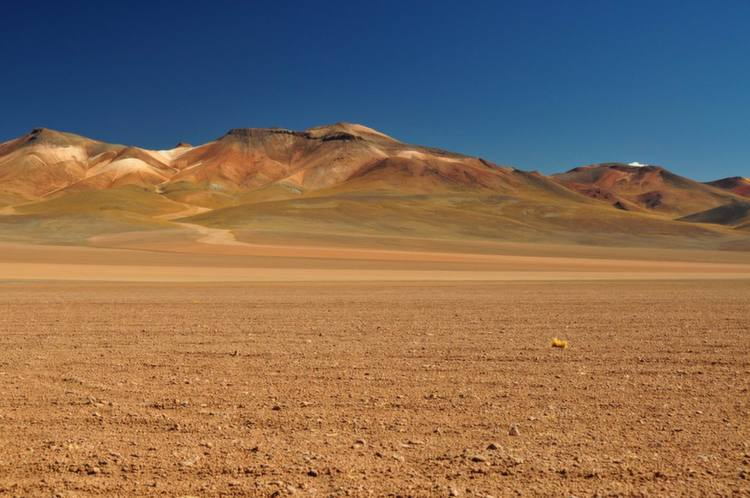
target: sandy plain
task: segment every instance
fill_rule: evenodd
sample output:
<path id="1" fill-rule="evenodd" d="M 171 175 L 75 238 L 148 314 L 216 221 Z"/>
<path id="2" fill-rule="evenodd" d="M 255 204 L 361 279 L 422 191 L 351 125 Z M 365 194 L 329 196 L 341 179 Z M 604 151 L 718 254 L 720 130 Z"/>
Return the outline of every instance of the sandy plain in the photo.
<path id="1" fill-rule="evenodd" d="M 138 247 L 64 247 L 3 244 L 0 272 L 0 495 L 17 496 L 431 496 L 748 495 L 750 490 L 750 273 L 743 253 L 719 252 L 622 251 L 506 245 L 488 253 L 382 251 L 315 247 L 182 245 L 151 240 Z M 550 348 L 552 336 L 569 340 L 569 349 Z"/>

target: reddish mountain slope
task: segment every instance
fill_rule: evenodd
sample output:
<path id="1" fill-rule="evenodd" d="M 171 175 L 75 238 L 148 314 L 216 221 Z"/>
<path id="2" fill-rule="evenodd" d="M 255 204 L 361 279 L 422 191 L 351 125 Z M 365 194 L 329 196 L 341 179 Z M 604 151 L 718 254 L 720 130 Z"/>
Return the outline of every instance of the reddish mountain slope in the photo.
<path id="1" fill-rule="evenodd" d="M 645 210 L 663 214 L 671 217 L 682 216 L 720 206 L 738 198 L 735 194 L 679 176 L 658 166 L 636 166 L 619 163 L 605 163 L 575 168 L 567 172 L 553 176 L 558 182 L 575 191 L 625 210 Z"/>
<path id="2" fill-rule="evenodd" d="M 745 197 L 750 197 L 750 178 L 736 176 L 734 177 L 730 177 L 706 183 L 707 185 L 729 191 L 737 195 Z"/>
<path id="3" fill-rule="evenodd" d="M 105 143 L 68 133 L 38 129 L 20 138 L 0 144 L 0 230 L 6 239 L 84 242 L 97 234 L 169 229 L 184 230 L 186 225 L 174 225 L 173 220 L 193 214 L 188 222 L 234 230 L 248 238 L 260 233 L 283 233 L 283 237 L 336 238 L 430 238 L 434 240 L 467 240 L 549 241 L 582 244 L 720 247 L 729 242 L 743 247 L 742 231 L 731 229 L 745 222 L 731 213 L 731 225 L 715 213 L 686 220 L 704 222 L 699 226 L 674 219 L 736 203 L 742 198 L 730 188 L 699 183 L 654 166 L 639 167 L 615 163 L 586 166 L 552 177 L 497 165 L 481 159 L 428 147 L 407 144 L 362 125 L 342 123 L 299 131 L 276 128 L 239 128 L 198 147 L 180 143 L 176 148 L 158 151 Z"/>

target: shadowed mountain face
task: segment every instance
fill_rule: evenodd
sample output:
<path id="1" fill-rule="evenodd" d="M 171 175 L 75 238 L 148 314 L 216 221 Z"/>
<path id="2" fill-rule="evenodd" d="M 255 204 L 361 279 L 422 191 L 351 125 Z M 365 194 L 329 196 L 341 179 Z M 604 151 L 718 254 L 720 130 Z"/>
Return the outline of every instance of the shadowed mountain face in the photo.
<path id="1" fill-rule="evenodd" d="M 40 129 L 0 145 L 0 239 L 83 243 L 100 234 L 168 229 L 187 226 L 184 222 L 231 230 L 241 239 L 254 240 L 262 233 L 283 234 L 283 239 L 328 240 L 350 238 L 398 237 L 461 240 L 549 241 L 581 244 L 721 247 L 730 241 L 737 248 L 738 232 L 711 218 L 682 218 L 699 224 L 679 222 L 675 219 L 737 202 L 742 192 L 720 185 L 698 183 L 655 166 L 637 167 L 616 163 L 588 166 L 550 177 L 496 165 L 484 160 L 432 148 L 407 144 L 362 125 L 343 123 L 300 131 L 281 129 L 234 129 L 213 142 L 197 146 L 181 143 L 171 149 L 158 151 L 104 143 L 67 133 Z"/>
<path id="2" fill-rule="evenodd" d="M 750 223 L 750 202 L 734 202 L 729 204 L 725 205 L 690 215 L 680 219 L 681 221 L 685 221 L 703 223 L 711 223 L 718 224 L 740 228 L 746 228 Z"/>

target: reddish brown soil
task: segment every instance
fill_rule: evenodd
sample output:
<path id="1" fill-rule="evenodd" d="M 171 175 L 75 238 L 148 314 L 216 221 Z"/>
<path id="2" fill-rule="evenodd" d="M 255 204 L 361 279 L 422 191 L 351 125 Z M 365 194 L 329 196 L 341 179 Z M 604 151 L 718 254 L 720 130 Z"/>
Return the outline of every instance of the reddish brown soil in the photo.
<path id="1" fill-rule="evenodd" d="M 126 496 L 325 495 L 505 496 L 510 495 L 662 495 L 750 494 L 750 282 L 744 281 L 617 282 L 388 283 L 212 284 L 1 283 L 0 294 L 0 494 L 11 496 L 82 496 L 98 494 Z M 552 349 L 549 341 L 556 336 L 570 341 L 569 349 Z"/>

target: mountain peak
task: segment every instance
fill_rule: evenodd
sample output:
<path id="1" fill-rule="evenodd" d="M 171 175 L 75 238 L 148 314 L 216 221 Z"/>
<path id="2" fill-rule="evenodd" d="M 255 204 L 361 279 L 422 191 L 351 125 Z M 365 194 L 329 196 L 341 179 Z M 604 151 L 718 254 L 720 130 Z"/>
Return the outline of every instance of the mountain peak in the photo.
<path id="1" fill-rule="evenodd" d="M 38 127 L 31 130 L 28 134 L 29 137 L 36 139 L 48 137 L 57 136 L 63 135 L 63 133 L 59 131 L 47 128 L 42 127 Z"/>
<path id="2" fill-rule="evenodd" d="M 309 128 L 306 130 L 312 137 L 317 138 L 343 133 L 356 137 L 373 141 L 377 141 L 398 142 L 395 139 L 379 131 L 361 124 L 345 122 L 339 122 L 329 125 L 325 125 Z"/>
<path id="3" fill-rule="evenodd" d="M 29 144 L 41 144 L 61 146 L 66 146 L 86 142 L 92 142 L 91 140 L 75 134 L 55 130 L 48 128 L 41 127 L 32 129 L 26 136 L 22 137 L 22 143 Z"/>
<path id="4" fill-rule="evenodd" d="M 585 171 L 607 169 L 616 170 L 626 172 L 651 171 L 666 171 L 663 167 L 655 165 L 638 163 L 607 162 L 603 163 L 598 163 L 572 168 L 565 173 L 571 173 Z"/>
<path id="5" fill-rule="evenodd" d="M 222 138 L 248 139 L 265 137 L 271 135 L 290 135 L 304 137 L 306 133 L 283 128 L 272 127 L 274 128 L 234 128 L 229 130 Z"/>
<path id="6" fill-rule="evenodd" d="M 379 143 L 400 143 L 394 139 L 374 129 L 358 124 L 341 122 L 329 125 L 313 127 L 303 131 L 298 131 L 280 127 L 262 128 L 232 128 L 221 139 L 255 140 L 267 138 L 276 135 L 287 135 L 312 140 L 319 140 L 324 142 L 333 140 L 344 141 L 364 140 Z"/>

